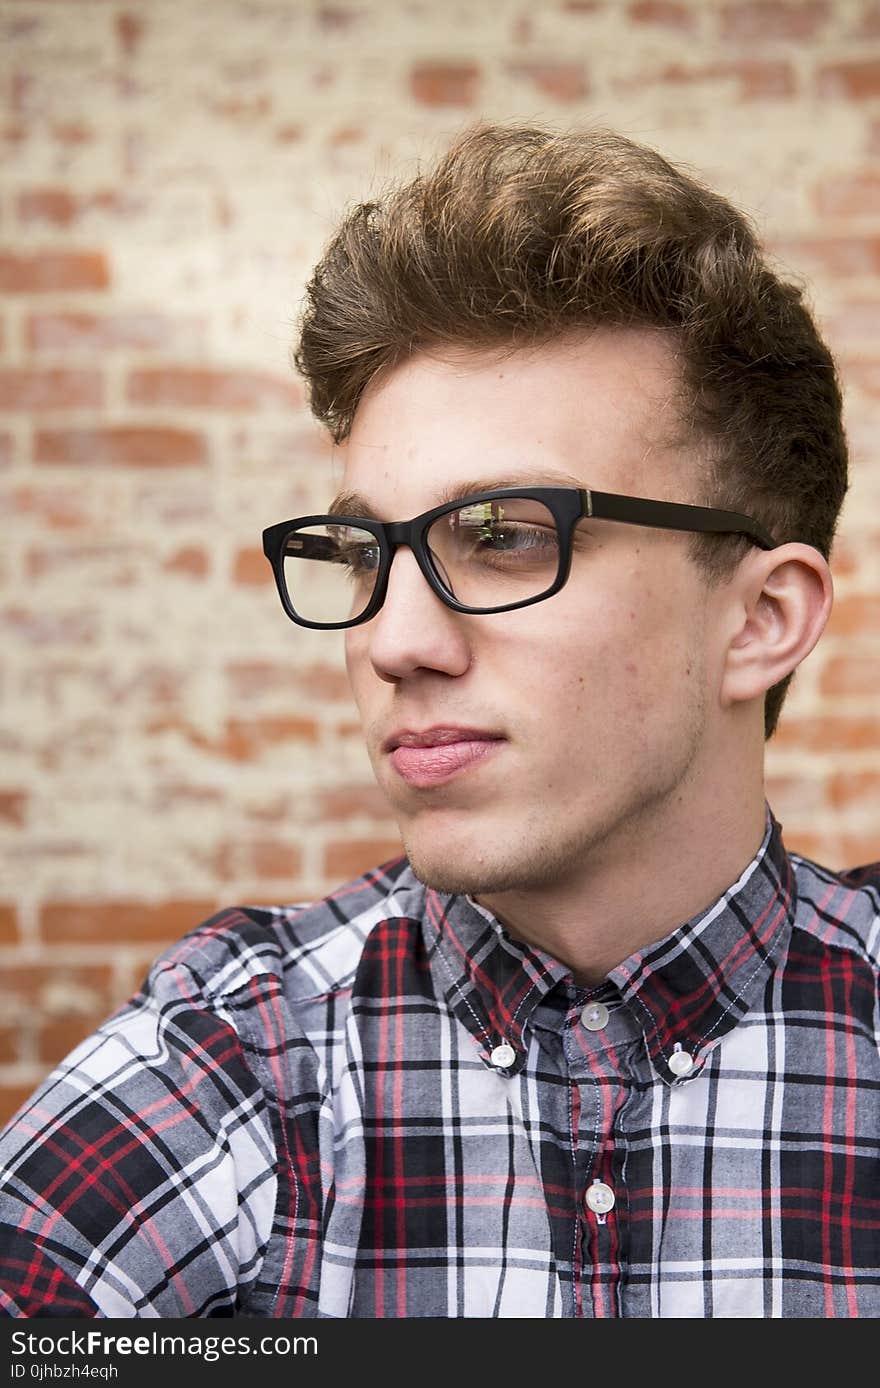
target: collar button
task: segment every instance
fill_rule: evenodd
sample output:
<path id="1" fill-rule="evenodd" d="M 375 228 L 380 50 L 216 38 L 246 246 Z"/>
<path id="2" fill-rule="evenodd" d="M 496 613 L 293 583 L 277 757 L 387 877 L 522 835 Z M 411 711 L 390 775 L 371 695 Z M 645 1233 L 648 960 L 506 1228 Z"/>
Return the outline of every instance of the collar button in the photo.
<path id="1" fill-rule="evenodd" d="M 676 1043 L 672 1054 L 668 1060 L 669 1069 L 678 1077 L 682 1077 L 690 1073 L 694 1066 L 693 1057 L 687 1052 L 683 1050 L 680 1043 Z"/>
<path id="2" fill-rule="evenodd" d="M 514 1062 L 516 1058 L 516 1053 L 512 1047 L 507 1042 L 503 1042 L 492 1050 L 489 1058 L 492 1065 L 504 1069 L 509 1068 Z"/>
<path id="3" fill-rule="evenodd" d="M 593 1002 L 588 1004 L 581 1010 L 580 1019 L 584 1027 L 590 1031 L 598 1031 L 606 1028 L 609 1018 L 609 1008 L 601 1002 Z"/>

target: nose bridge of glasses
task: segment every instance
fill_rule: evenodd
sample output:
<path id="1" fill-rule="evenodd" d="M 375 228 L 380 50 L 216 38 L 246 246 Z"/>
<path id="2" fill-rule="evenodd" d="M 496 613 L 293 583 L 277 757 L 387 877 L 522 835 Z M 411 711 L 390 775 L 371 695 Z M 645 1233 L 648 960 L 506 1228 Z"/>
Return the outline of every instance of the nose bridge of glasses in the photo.
<path id="1" fill-rule="evenodd" d="M 438 574 L 444 583 L 449 585 L 449 580 L 435 556 L 429 556 L 428 548 L 424 540 L 424 535 L 428 525 L 425 516 L 418 516 L 409 521 L 384 523 L 383 530 L 389 549 L 389 572 L 399 547 L 405 547 L 410 549 L 424 577 L 435 592 Z"/>

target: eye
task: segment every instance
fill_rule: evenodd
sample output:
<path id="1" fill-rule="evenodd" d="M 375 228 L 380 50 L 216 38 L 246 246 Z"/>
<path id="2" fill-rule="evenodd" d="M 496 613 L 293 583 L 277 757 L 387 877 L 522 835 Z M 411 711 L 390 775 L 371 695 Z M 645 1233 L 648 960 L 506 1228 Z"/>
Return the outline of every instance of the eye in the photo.
<path id="1" fill-rule="evenodd" d="M 517 523 L 506 522 L 481 526 L 475 538 L 480 542 L 480 548 L 501 552 L 530 551 L 552 549 L 556 549 L 556 534 L 544 528 Z"/>

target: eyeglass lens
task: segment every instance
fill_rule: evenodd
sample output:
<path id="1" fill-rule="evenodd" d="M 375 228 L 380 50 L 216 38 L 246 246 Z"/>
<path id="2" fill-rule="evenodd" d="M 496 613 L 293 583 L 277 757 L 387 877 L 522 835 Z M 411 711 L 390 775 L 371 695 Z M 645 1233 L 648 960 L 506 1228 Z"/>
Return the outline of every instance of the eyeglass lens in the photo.
<path id="1" fill-rule="evenodd" d="M 555 518 L 542 502 L 528 497 L 505 497 L 497 500 L 469 503 L 440 515 L 425 534 L 429 562 L 442 587 L 465 606 L 485 610 L 514 604 L 544 594 L 555 582 L 559 566 L 559 546 Z M 337 623 L 355 620 L 365 611 L 373 595 L 380 567 L 380 540 L 367 530 L 329 518 L 325 521 L 291 531 L 283 547 L 283 572 L 291 605 L 302 619 L 322 623 Z"/>

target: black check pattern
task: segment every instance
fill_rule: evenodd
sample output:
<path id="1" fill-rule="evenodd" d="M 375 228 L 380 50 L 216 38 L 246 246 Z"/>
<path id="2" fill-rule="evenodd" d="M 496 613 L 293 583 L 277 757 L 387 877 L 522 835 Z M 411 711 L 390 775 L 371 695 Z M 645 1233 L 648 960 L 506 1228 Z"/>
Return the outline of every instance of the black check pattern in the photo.
<path id="1" fill-rule="evenodd" d="M 838 873 L 788 853 L 768 805 L 764 842 L 739 879 L 708 910 L 621 964 L 589 995 L 552 957 L 512 940 L 493 917 L 469 898 L 442 896 L 418 883 L 405 858 L 386 863 L 314 906 L 229 909 L 201 925 L 157 961 L 142 989 L 53 1072 L 0 1136 L 0 1306 L 9 1316 L 196 1317 L 851 1317 L 880 1315 L 880 1066 L 877 1025 L 880 864 Z M 586 1003 L 608 1009 L 603 1026 L 586 1027 Z M 514 1054 L 506 1068 L 491 1056 L 503 1041 Z M 597 1209 L 597 1189 L 614 1203 Z"/>

